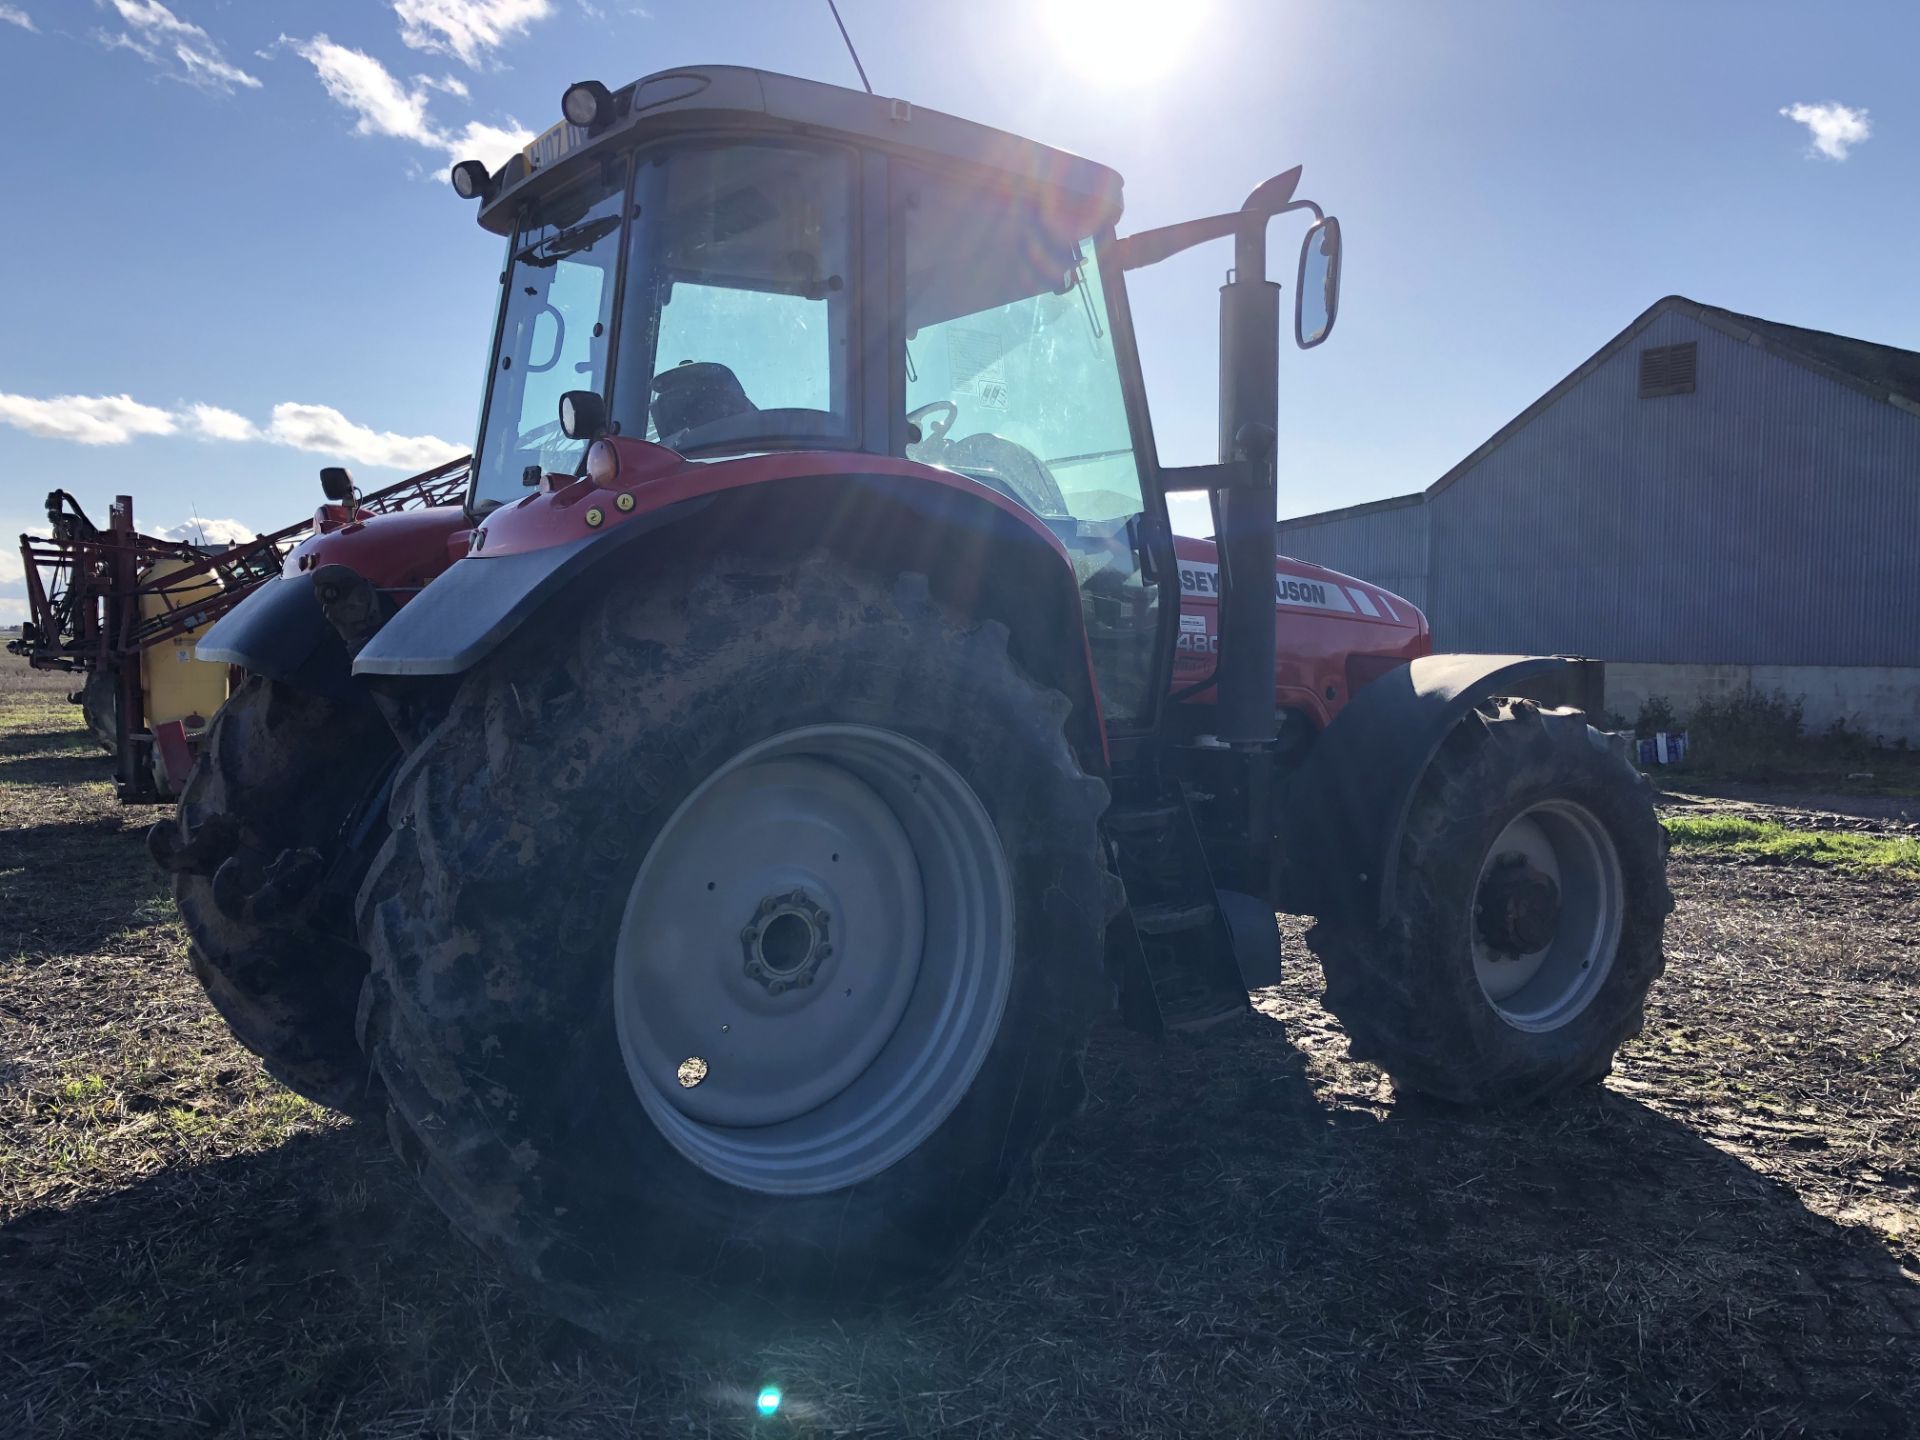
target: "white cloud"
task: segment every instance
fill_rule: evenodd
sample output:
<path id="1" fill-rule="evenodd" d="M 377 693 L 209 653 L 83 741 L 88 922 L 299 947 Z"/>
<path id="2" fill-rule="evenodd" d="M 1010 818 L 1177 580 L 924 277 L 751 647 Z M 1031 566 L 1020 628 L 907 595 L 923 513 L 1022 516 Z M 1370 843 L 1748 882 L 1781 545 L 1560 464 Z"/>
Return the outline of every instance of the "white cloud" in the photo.
<path id="1" fill-rule="evenodd" d="M 442 137 L 442 144 L 452 160 L 479 159 L 491 170 L 496 170 L 511 156 L 521 150 L 535 138 L 533 132 L 522 129 L 509 116 L 508 128 L 477 122 L 470 122 L 460 131 Z"/>
<path id="2" fill-rule="evenodd" d="M 129 49 L 174 78 L 211 92 L 232 93 L 235 87 L 260 88 L 262 81 L 227 61 L 221 46 L 201 27 L 180 18 L 158 0 L 105 0 L 129 28 L 119 33 L 102 32 L 99 38 L 110 48 Z"/>
<path id="3" fill-rule="evenodd" d="M 401 39 L 408 47 L 423 51 L 455 55 L 471 68 L 478 68 L 489 53 L 552 12 L 552 0 L 393 0 L 393 9 L 401 24 Z"/>
<path id="4" fill-rule="evenodd" d="M 31 32 L 37 32 L 37 28 L 29 14 L 15 5 L 0 3 L 0 23 L 10 24 Z"/>
<path id="5" fill-rule="evenodd" d="M 376 466 L 419 471 L 465 454 L 465 448 L 431 435 L 408 436 L 374 429 L 351 421 L 334 407 L 294 402 L 277 404 L 266 427 L 257 426 L 238 412 L 198 402 L 173 411 L 136 402 L 128 396 L 62 396 L 45 399 L 0 393 L 0 425 L 10 425 L 38 436 L 92 445 L 122 444 L 144 435 L 168 436 L 185 431 L 201 439 L 222 442 L 265 442 Z"/>
<path id="6" fill-rule="evenodd" d="M 28 618 L 27 603 L 24 598 L 0 597 L 0 625 L 9 628 L 17 628 Z"/>
<path id="7" fill-rule="evenodd" d="M 439 137 L 428 122 L 426 113 L 427 97 L 422 89 L 406 90 L 374 57 L 334 43 L 324 33 L 297 47 L 297 52 L 311 63 L 331 98 L 357 115 L 356 133 L 388 135 L 433 147 Z"/>
<path id="8" fill-rule="evenodd" d="M 259 433 L 250 421 L 240 414 L 220 407 L 199 403 L 189 406 L 183 416 L 195 434 L 205 439 L 225 441 L 241 441 L 259 438 Z"/>
<path id="9" fill-rule="evenodd" d="M 1867 110 L 1837 103 L 1809 104 L 1802 102 L 1780 109 L 1779 114 L 1807 127 L 1812 137 L 1814 151 L 1836 161 L 1845 161 L 1852 146 L 1870 139 L 1871 129 Z"/>
<path id="10" fill-rule="evenodd" d="M 176 418 L 166 410 L 136 402 L 129 396 L 57 396 L 46 400 L 0 392 L 0 425 L 9 425 L 43 438 L 61 439 L 89 445 L 121 445 L 140 435 L 171 435 L 177 428 Z"/>
<path id="11" fill-rule="evenodd" d="M 494 169 L 535 137 L 509 116 L 504 126 L 472 122 L 456 133 L 443 132 L 428 116 L 428 92 L 422 76 L 410 90 L 370 55 L 334 43 L 324 33 L 294 47 L 312 65 L 332 100 L 356 114 L 356 133 L 400 138 L 444 153 L 452 160 L 478 158 Z"/>
<path id="12" fill-rule="evenodd" d="M 257 533 L 254 527 L 233 519 L 203 519 L 196 517 L 175 526 L 164 527 L 152 532 L 157 538 L 198 545 L 215 545 L 243 543 L 252 540 Z"/>
<path id="13" fill-rule="evenodd" d="M 286 402 L 276 406 L 262 438 L 274 443 L 372 465 L 415 471 L 423 470 L 465 454 L 465 448 L 432 436 L 405 436 L 390 432 L 379 432 L 348 420 L 339 410 L 326 406 Z"/>
<path id="14" fill-rule="evenodd" d="M 425 75 L 417 75 L 413 77 L 415 85 L 465 99 L 470 98 L 470 91 L 466 84 L 450 73 L 437 78 Z"/>
<path id="15" fill-rule="evenodd" d="M 259 533 L 254 527 L 239 520 L 203 520 L 197 515 L 191 520 L 180 520 L 179 524 L 169 524 L 151 532 L 157 540 L 178 540 L 185 545 L 243 545 Z"/>

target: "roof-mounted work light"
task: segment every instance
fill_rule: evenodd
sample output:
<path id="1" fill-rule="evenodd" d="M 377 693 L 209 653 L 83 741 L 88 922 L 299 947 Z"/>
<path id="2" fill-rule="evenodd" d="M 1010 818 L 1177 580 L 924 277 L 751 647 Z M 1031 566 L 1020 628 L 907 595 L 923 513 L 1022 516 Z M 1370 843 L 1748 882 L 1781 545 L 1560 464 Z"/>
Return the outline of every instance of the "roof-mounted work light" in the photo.
<path id="1" fill-rule="evenodd" d="M 570 124 L 589 129 L 594 128 L 613 118 L 614 107 L 612 94 L 605 85 L 597 81 L 582 81 L 572 85 L 563 93 L 562 108 L 564 117 Z"/>
<path id="2" fill-rule="evenodd" d="M 451 170 L 451 182 L 456 192 L 461 198 L 470 200 L 480 197 L 484 192 L 489 180 L 489 172 L 484 162 L 469 159 L 458 163 Z"/>

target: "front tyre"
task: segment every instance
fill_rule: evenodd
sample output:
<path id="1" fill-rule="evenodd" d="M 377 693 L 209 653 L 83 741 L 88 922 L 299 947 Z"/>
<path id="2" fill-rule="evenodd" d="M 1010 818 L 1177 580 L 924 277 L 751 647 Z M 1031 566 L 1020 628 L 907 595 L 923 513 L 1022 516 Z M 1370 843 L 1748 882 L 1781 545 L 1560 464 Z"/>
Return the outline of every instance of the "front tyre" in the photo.
<path id="1" fill-rule="evenodd" d="M 396 833 L 361 897 L 375 963 L 363 1008 L 366 1041 L 391 1094 L 399 1145 L 456 1224 L 531 1280 L 553 1307 L 603 1331 L 688 1323 L 687 1301 L 725 1288 L 792 1303 L 859 1301 L 937 1277 L 1082 1094 L 1079 1063 L 1089 1022 L 1110 1001 L 1101 958 L 1107 884 L 1097 826 L 1107 791 L 1083 773 L 1062 733 L 1068 702 L 1020 673 L 999 624 L 972 625 L 932 600 L 918 577 L 878 579 L 818 554 L 804 561 L 723 560 L 611 589 L 469 679 L 395 795 Z"/>
<path id="2" fill-rule="evenodd" d="M 1467 715 L 1436 756 L 1408 813 L 1390 910 L 1377 927 L 1323 919 L 1307 935 L 1326 976 L 1325 1003 L 1348 1031 L 1353 1057 L 1378 1062 L 1401 1088 L 1472 1106 L 1525 1104 L 1606 1076 L 1618 1047 L 1642 1029 L 1646 993 L 1663 968 L 1662 930 L 1673 903 L 1665 876 L 1665 845 L 1647 781 L 1628 760 L 1622 740 L 1594 730 L 1578 712 L 1544 710 L 1529 700 L 1496 700 Z"/>
<path id="3" fill-rule="evenodd" d="M 310 1100 L 357 1117 L 378 1118 L 384 1099 L 355 1038 L 356 1005 L 369 961 L 351 934 L 353 884 L 371 846 L 354 832 L 356 816 L 377 841 L 379 790 L 399 758 L 391 732 L 371 705 L 337 702 L 254 675 L 216 714 L 206 750 L 183 791 L 175 823 L 163 823 L 156 853 L 178 855 L 171 886 L 190 940 L 189 967 L 230 1029 L 276 1079 Z"/>

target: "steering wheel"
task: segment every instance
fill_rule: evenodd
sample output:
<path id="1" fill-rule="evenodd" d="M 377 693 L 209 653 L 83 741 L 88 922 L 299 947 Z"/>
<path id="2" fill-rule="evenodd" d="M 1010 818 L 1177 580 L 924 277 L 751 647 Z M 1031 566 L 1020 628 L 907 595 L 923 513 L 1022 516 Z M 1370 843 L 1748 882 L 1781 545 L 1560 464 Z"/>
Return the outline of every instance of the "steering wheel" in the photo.
<path id="1" fill-rule="evenodd" d="M 933 422 L 922 428 L 923 442 L 943 440 L 957 420 L 958 412 L 957 405 L 951 400 L 937 400 L 916 408 L 905 417 L 908 424 L 917 426 L 923 418 L 936 411 L 946 411 L 944 421 Z"/>

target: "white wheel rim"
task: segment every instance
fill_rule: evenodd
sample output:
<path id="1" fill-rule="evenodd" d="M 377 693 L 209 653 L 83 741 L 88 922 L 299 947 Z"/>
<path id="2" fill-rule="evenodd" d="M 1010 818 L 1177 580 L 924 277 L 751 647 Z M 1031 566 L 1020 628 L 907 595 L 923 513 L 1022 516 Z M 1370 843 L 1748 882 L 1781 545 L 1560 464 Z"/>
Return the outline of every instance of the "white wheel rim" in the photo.
<path id="1" fill-rule="evenodd" d="M 964 779 L 930 748 L 889 730 L 855 725 L 820 725 L 789 731 L 744 750 L 701 783 L 664 824 L 636 875 L 616 942 L 613 999 L 620 1046 L 634 1092 L 661 1133 L 701 1170 L 742 1188 L 780 1194 L 818 1193 L 856 1184 L 891 1166 L 924 1142 L 970 1088 L 1000 1027 L 1013 974 L 1013 903 L 1010 871 L 989 814 Z"/>
<path id="2" fill-rule="evenodd" d="M 1473 905 L 1467 918 L 1477 981 L 1486 999 L 1504 1022 L 1522 1031 L 1543 1032 L 1560 1029 L 1584 1013 L 1606 982 L 1619 946 L 1624 908 L 1624 883 L 1617 849 L 1605 826 L 1587 808 L 1571 800 L 1555 799 L 1530 806 L 1512 819 L 1488 849 L 1478 870 Z M 1516 856 L 1530 872 L 1550 879 L 1559 898 L 1550 941 L 1524 952 L 1491 944 L 1483 925 L 1484 908 L 1494 896 L 1488 881 L 1503 864 L 1512 866 Z"/>

